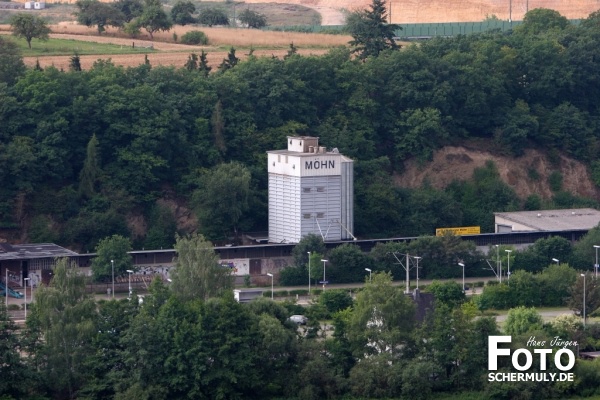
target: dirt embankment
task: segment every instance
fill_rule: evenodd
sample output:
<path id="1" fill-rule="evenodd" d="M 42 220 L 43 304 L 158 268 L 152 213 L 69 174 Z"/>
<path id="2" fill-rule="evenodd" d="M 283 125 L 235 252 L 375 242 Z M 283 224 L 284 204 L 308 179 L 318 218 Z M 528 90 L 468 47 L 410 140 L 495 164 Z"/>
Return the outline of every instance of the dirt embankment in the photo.
<path id="1" fill-rule="evenodd" d="M 493 161 L 503 181 L 512 187 L 520 198 L 524 199 L 532 194 L 536 194 L 545 199 L 550 199 L 553 194 L 549 184 L 549 176 L 554 172 L 559 172 L 563 178 L 563 189 L 575 195 L 589 198 L 600 199 L 600 191 L 592 181 L 585 165 L 578 161 L 562 156 L 558 162 L 552 163 L 546 154 L 540 151 L 532 149 L 526 150 L 523 156 L 517 158 L 495 155 L 489 152 L 461 147 L 449 146 L 443 148 L 436 152 L 431 162 L 422 165 L 416 160 L 410 160 L 405 163 L 405 172 L 394 177 L 395 183 L 400 186 L 413 188 L 420 186 L 426 181 L 436 188 L 443 189 L 453 180 L 470 180 L 475 169 L 485 166 L 486 162 Z"/>

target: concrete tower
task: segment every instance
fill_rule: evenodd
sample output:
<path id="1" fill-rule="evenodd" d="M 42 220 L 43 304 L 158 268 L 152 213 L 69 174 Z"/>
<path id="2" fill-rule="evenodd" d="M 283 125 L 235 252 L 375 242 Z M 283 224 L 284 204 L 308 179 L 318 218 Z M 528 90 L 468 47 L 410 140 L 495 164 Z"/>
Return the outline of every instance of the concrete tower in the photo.
<path id="1" fill-rule="evenodd" d="M 319 146 L 318 137 L 288 137 L 287 150 L 268 151 L 269 205 L 269 241 L 273 243 L 296 243 L 307 234 L 313 233 L 322 237 L 324 241 L 336 241 L 354 238 L 353 233 L 353 161 L 339 153 L 336 149 L 329 151 Z"/>

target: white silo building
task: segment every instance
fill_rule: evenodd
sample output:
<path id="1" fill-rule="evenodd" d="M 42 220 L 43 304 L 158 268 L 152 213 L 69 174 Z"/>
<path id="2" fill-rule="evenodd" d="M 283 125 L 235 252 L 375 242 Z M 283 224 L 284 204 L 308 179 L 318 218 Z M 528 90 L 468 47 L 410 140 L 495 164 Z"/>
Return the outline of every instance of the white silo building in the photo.
<path id="1" fill-rule="evenodd" d="M 319 137 L 288 137 L 287 150 L 268 151 L 269 205 L 269 243 L 298 243 L 303 236 L 312 233 L 321 236 L 324 241 L 336 241 L 354 238 L 353 231 L 353 161 L 341 154 L 335 149 L 328 151 L 318 143 Z"/>

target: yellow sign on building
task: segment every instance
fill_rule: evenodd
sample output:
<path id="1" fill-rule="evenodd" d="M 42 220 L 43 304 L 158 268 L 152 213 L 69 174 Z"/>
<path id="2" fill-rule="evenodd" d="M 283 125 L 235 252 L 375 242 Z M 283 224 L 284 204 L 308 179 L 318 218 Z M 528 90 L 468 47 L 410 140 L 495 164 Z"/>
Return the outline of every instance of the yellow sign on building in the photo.
<path id="1" fill-rule="evenodd" d="M 436 236 L 443 236 L 447 232 L 458 236 L 465 235 L 469 235 L 480 234 L 480 226 L 473 226 L 469 227 L 464 227 L 442 228 L 436 228 Z"/>

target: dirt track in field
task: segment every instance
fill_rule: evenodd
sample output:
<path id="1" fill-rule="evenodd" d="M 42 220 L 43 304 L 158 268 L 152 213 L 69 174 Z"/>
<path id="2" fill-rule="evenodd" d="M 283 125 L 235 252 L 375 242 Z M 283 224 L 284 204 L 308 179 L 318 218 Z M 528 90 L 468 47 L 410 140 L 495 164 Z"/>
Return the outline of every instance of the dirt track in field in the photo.
<path id="1" fill-rule="evenodd" d="M 205 28 L 201 29 L 209 36 L 210 46 L 191 46 L 173 42 L 173 33 L 180 37 L 187 31 L 198 28 L 176 26 L 172 31 L 155 34 L 153 42 L 146 37 L 133 39 L 120 36 L 120 32 L 109 30 L 100 37 L 94 29 L 70 23 L 50 26 L 53 32 L 49 37 L 54 38 L 120 45 L 125 47 L 154 48 L 146 54 L 80 55 L 80 62 L 83 69 L 89 69 L 99 59 L 109 59 L 116 65 L 121 65 L 126 67 L 139 65 L 145 62 L 146 55 L 151 65 L 183 67 L 191 53 L 199 54 L 203 50 L 207 53 L 208 64 L 215 69 L 226 57 L 230 46 L 236 47 L 236 56 L 242 60 L 248 57 L 249 49 L 255 48 L 253 55 L 259 57 L 282 57 L 287 54 L 290 43 L 294 43 L 300 55 L 322 55 L 334 47 L 346 45 L 351 38 L 347 36 L 298 33 L 294 32 L 268 32 L 245 29 L 215 28 Z M 42 69 L 52 65 L 59 69 L 68 70 L 72 55 L 62 56 L 24 57 L 25 64 L 33 68 L 38 60 Z M 9 35 L 8 26 L 0 26 L 0 33 Z"/>

